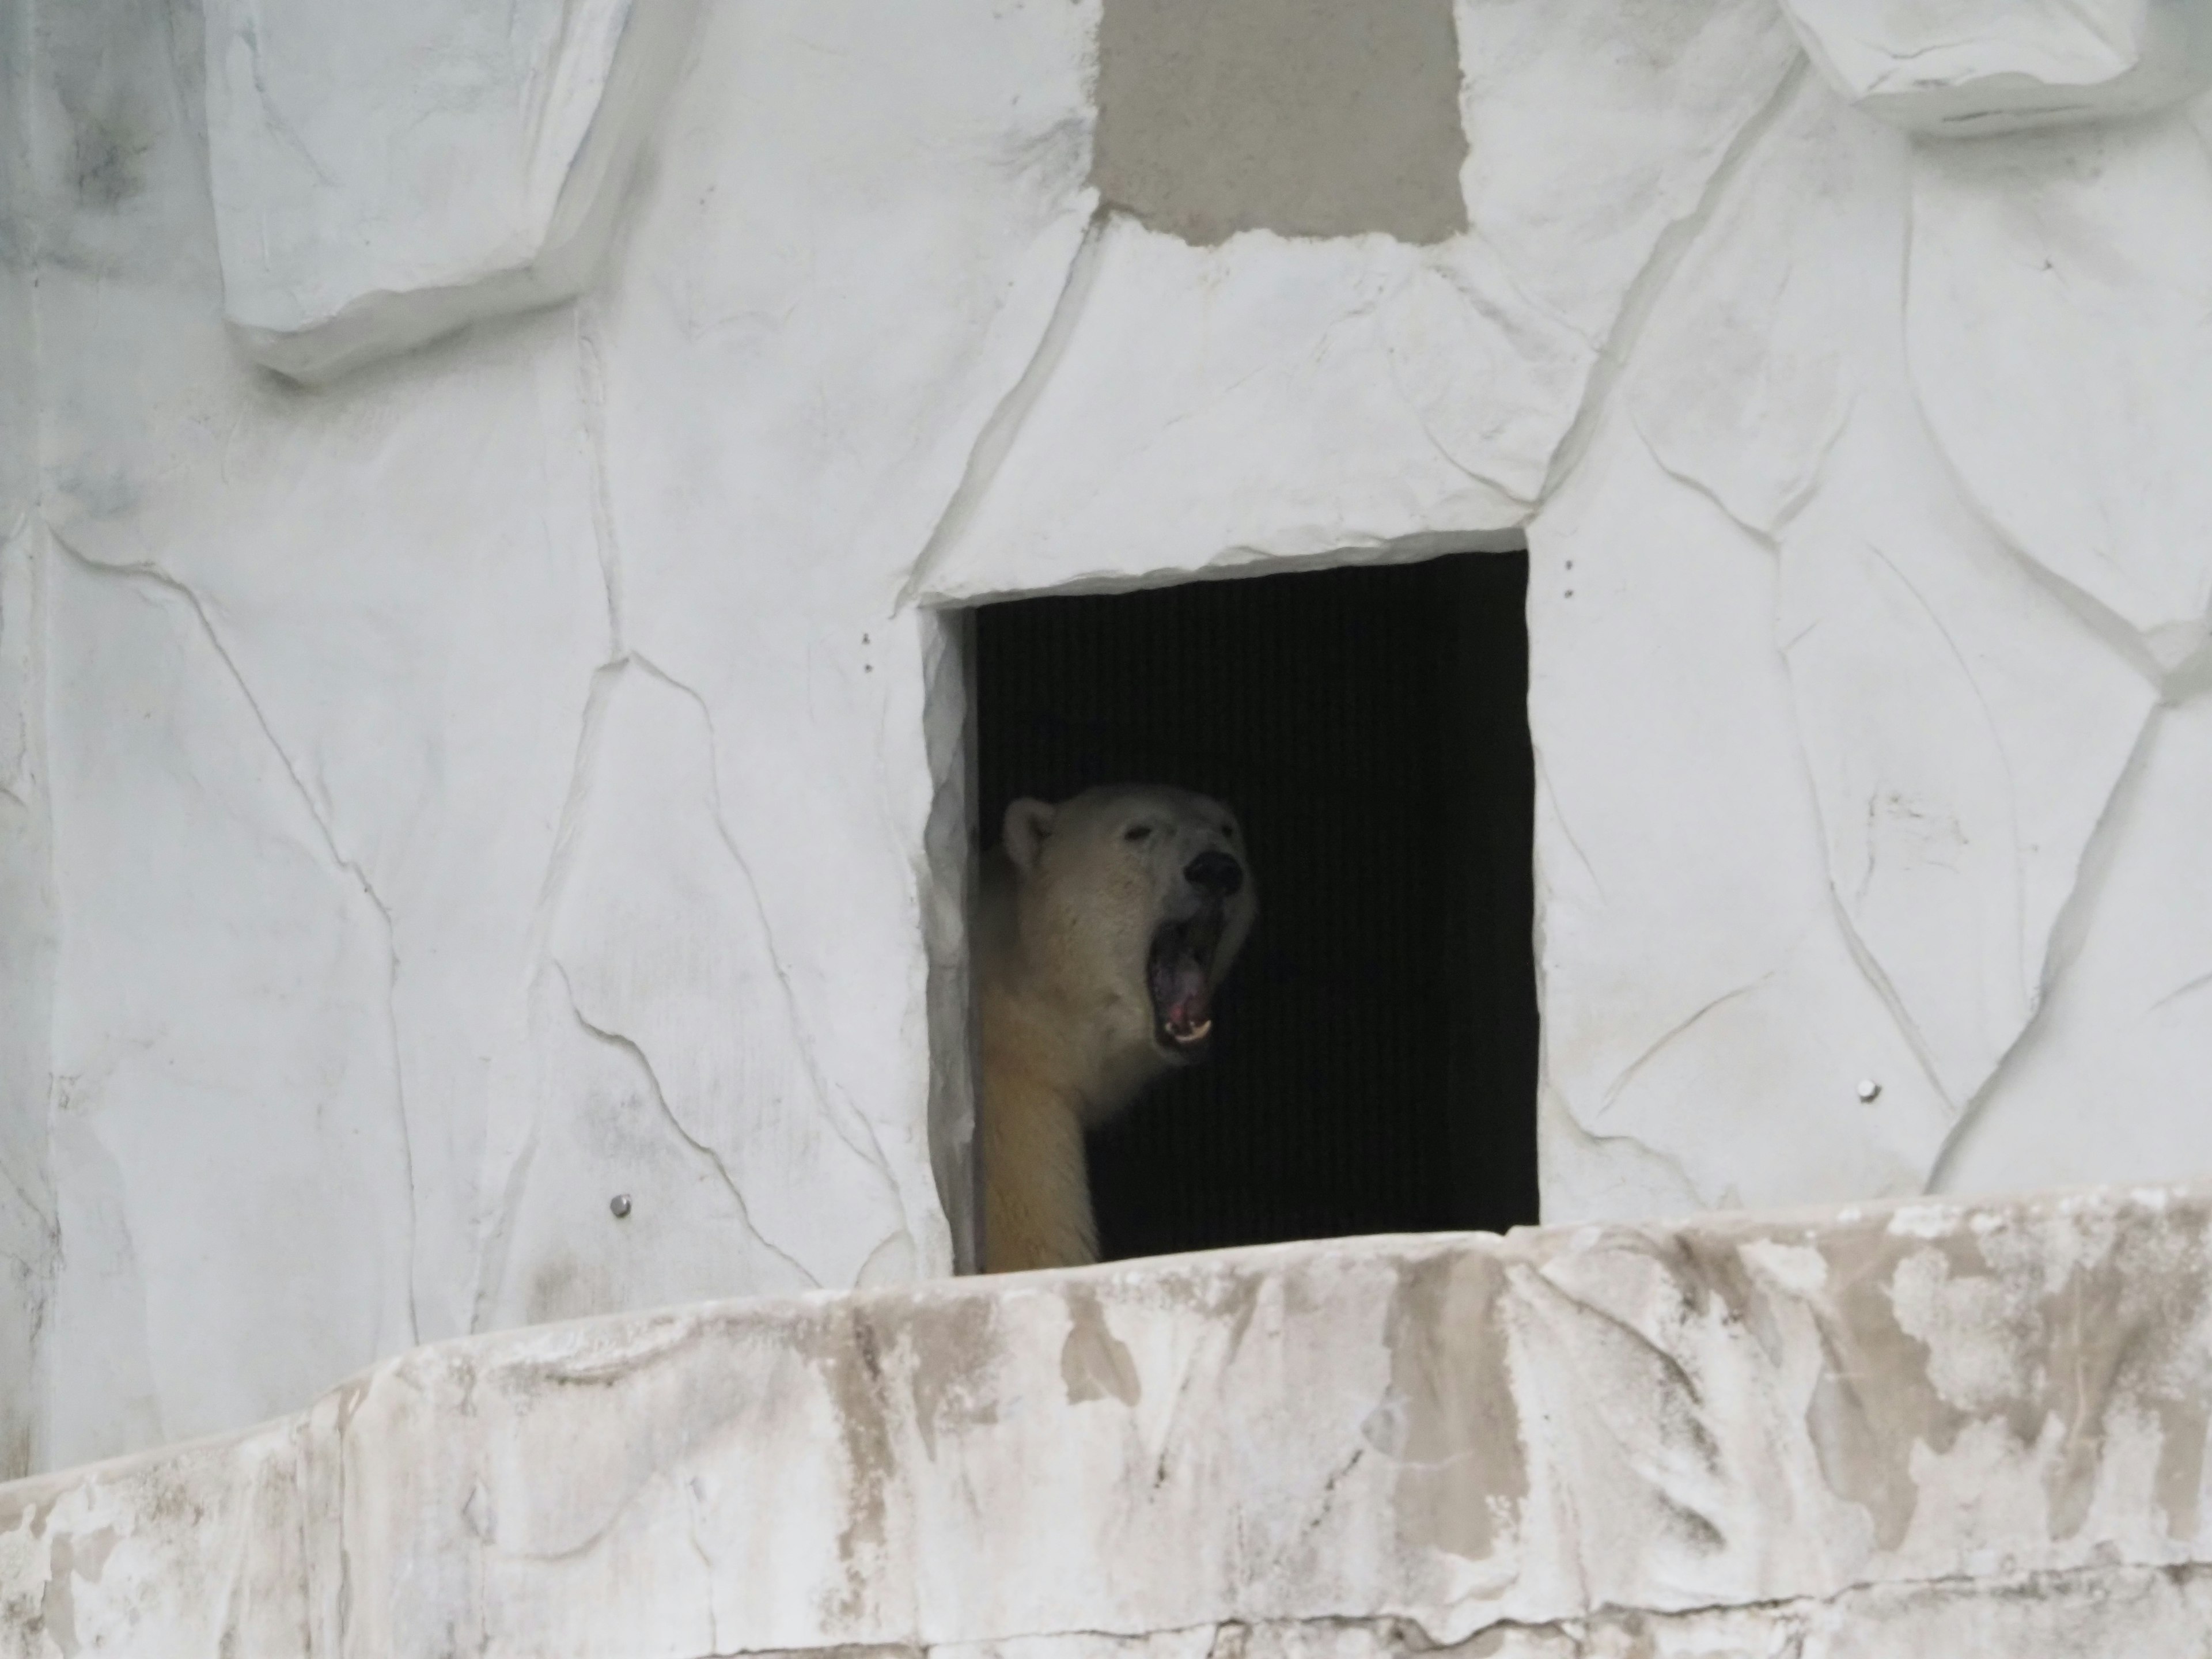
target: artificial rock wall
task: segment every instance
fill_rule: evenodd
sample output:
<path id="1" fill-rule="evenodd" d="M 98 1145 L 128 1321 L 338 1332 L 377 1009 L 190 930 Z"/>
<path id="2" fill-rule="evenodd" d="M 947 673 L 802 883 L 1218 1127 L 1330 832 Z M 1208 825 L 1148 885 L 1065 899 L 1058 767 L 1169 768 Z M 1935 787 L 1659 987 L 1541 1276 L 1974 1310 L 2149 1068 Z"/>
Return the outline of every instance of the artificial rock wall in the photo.
<path id="1" fill-rule="evenodd" d="M 387 1360 L 288 1417 L 228 1436 L 0 1486 L 0 1655 L 317 1659 L 703 1659 L 711 1654 L 872 1654 L 894 1659 L 2148 1659 L 2202 1653 L 2212 1595 L 2206 1427 L 2212 1419 L 2212 1212 L 2203 1188 L 1854 1208 L 1847 1212 L 1285 1245 L 1024 1276 L 691 1307 L 465 1339 Z"/>
<path id="2" fill-rule="evenodd" d="M 950 608 L 993 597 L 1511 544 L 1532 550 L 1546 1213 L 1566 1220 L 2204 1170 L 2212 900 L 2201 834 L 2212 710 L 2202 694 L 2212 493 L 2199 460 L 2212 266 L 2200 4 L 1868 9 L 1798 0 L 1463 0 L 1381 9 L 1359 28 L 1312 0 L 1176 7 L 1122 0 L 607 0 L 344 7 L 320 0 L 0 0 L 0 1453 L 11 1468 L 57 1466 L 289 1412 L 380 1355 L 489 1328 L 698 1297 L 944 1274 L 964 1236 L 963 692 Z"/>

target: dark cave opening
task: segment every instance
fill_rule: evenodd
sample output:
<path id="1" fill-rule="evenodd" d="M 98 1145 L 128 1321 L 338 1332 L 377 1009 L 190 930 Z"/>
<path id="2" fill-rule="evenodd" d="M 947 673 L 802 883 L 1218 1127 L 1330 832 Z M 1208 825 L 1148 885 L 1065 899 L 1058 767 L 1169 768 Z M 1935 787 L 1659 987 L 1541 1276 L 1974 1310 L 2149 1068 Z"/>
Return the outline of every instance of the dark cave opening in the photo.
<path id="1" fill-rule="evenodd" d="M 1008 801 L 1024 793 L 1057 800 L 1097 782 L 1176 783 L 1226 800 L 1242 817 L 1262 904 L 1260 923 L 1221 997 L 1214 1058 L 1164 1080 L 1088 1143 L 1103 1252 L 1108 1259 L 1292 1239 L 1470 1228 L 1498 1231 L 1536 1220 L 1535 1122 L 1537 1020 L 1532 943 L 1533 763 L 1527 717 L 1526 554 L 1484 552 L 1405 563 L 1205 581 L 1120 594 L 1025 599 L 978 608 L 973 642 L 979 822 L 994 840 Z"/>

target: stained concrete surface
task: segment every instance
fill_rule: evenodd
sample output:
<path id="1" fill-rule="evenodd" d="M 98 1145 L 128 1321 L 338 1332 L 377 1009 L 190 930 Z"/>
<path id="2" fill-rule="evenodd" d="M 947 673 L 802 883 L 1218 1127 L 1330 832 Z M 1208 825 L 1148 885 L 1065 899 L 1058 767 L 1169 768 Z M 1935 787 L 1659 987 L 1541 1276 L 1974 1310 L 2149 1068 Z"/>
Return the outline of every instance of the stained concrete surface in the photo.
<path id="1" fill-rule="evenodd" d="M 0 1654 L 445 1656 L 652 1659 L 863 1648 L 888 1659 L 989 1644 L 1002 1659 L 1398 1659 L 1443 1648 L 1494 1659 L 2183 1654 L 2205 1626 L 2212 1508 L 2203 1502 L 2212 1374 L 2212 1191 L 2200 1187 L 1567 1228 L 1301 1244 L 885 1290 L 702 1304 L 436 1344 L 384 1362 L 301 1413 L 235 1435 L 0 1486 Z"/>
<path id="2" fill-rule="evenodd" d="M 1095 181 L 1105 202 L 1195 245 L 1212 245 L 1250 228 L 1313 238 L 1380 232 L 1412 243 L 1437 243 L 1468 226 L 1459 175 L 1468 146 L 1460 114 L 1461 73 L 1451 0 L 1388 0 L 1388 3 L 1350 5 L 1329 0 L 1105 0 L 1101 27 Z"/>

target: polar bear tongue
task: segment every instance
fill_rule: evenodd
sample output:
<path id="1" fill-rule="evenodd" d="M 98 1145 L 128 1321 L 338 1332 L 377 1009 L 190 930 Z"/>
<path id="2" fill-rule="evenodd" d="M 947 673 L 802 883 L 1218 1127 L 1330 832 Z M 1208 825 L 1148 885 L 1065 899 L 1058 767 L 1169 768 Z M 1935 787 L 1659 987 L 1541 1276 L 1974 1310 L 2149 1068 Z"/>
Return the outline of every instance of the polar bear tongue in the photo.
<path id="1" fill-rule="evenodd" d="M 1194 1042 L 1207 1034 L 1211 1023 L 1208 1015 L 1209 992 L 1205 971 L 1194 954 L 1183 948 L 1175 948 L 1156 956 L 1151 966 L 1151 988 L 1157 1012 L 1170 1036 L 1179 1042 Z"/>

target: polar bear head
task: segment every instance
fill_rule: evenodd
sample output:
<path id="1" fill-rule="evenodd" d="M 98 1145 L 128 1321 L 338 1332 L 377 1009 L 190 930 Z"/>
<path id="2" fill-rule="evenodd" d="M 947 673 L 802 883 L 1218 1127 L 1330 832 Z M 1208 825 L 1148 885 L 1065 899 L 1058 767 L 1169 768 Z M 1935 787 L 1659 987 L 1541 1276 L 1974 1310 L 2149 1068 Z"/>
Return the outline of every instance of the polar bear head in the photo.
<path id="1" fill-rule="evenodd" d="M 1212 1000 L 1241 948 L 1256 916 L 1256 896 L 1237 817 L 1221 803 L 1192 793 L 1161 786 L 1114 786 L 1091 789 L 1056 805 L 1029 798 L 1013 802 L 1005 812 L 1003 848 L 1013 872 L 1019 954 L 1034 992 L 1049 1000 L 1100 1068 L 1140 1074 L 1203 1058 L 1212 1026 Z"/>

